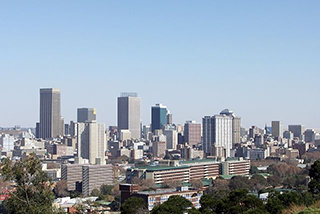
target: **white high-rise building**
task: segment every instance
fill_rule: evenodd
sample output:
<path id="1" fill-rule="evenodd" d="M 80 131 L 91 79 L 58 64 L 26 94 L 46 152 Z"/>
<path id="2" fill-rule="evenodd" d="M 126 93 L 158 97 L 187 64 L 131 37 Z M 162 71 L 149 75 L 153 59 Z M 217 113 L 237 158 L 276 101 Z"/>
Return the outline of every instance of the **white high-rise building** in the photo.
<path id="1" fill-rule="evenodd" d="M 230 157 L 231 155 L 230 150 L 232 149 L 233 135 L 233 117 L 222 113 L 220 115 L 210 116 L 205 116 L 203 119 L 203 149 L 206 154 L 217 154 L 217 152 L 213 151 L 214 147 L 220 149 L 218 150 L 224 149 L 225 151 L 225 157 Z"/>
<path id="2" fill-rule="evenodd" d="M 77 130 L 78 152 L 78 156 L 79 160 L 85 159 L 89 160 L 90 165 L 91 164 L 104 164 L 105 162 L 106 140 L 105 128 L 105 124 L 101 123 L 92 122 L 89 122 L 85 123 L 78 123 Z"/>
<path id="3" fill-rule="evenodd" d="M 4 135 L 0 135 L 0 144 L 2 147 L 2 151 L 9 152 L 7 151 L 12 151 L 14 148 L 14 142 L 15 140 L 13 136 L 6 134 L 2 134 Z"/>
<path id="4" fill-rule="evenodd" d="M 164 130 L 164 134 L 166 137 L 166 148 L 169 149 L 177 149 L 178 139 L 178 134 L 176 130 L 172 129 L 166 129 L 168 130 Z"/>
<path id="5" fill-rule="evenodd" d="M 232 118 L 231 116 L 223 115 L 216 115 L 212 118 L 214 118 L 214 133 L 213 131 L 214 144 L 217 146 L 223 147 L 226 151 L 226 157 L 230 157 L 230 151 L 232 148 Z"/>
<path id="6" fill-rule="evenodd" d="M 140 97 L 138 97 L 137 93 L 122 93 L 120 97 L 118 97 L 118 131 L 120 134 L 121 130 L 129 130 L 131 133 L 131 137 L 135 139 L 139 139 L 141 136 L 141 131 L 140 122 L 141 118 L 140 113 L 140 105 L 141 101 Z"/>

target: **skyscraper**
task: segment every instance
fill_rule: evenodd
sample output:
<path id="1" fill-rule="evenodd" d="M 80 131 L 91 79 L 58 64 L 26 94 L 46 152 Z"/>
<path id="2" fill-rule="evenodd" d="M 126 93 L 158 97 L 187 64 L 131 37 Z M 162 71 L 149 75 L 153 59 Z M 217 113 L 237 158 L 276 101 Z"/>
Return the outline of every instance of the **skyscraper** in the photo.
<path id="1" fill-rule="evenodd" d="M 101 164 L 105 163 L 106 140 L 105 129 L 105 124 L 101 123 L 97 123 L 94 121 L 95 122 L 78 123 L 77 125 L 78 157 L 81 161 L 81 159 L 88 159 L 90 164 Z"/>
<path id="2" fill-rule="evenodd" d="M 91 122 L 96 120 L 96 109 L 94 108 L 78 108 L 77 111 L 77 122 L 81 122 L 82 123 L 87 122 Z"/>
<path id="3" fill-rule="evenodd" d="M 141 134 L 140 121 L 140 106 L 141 100 L 137 93 L 122 93 L 120 97 L 118 97 L 118 131 L 120 134 L 121 130 L 129 130 L 131 133 L 131 137 L 137 139 L 139 139 Z"/>
<path id="4" fill-rule="evenodd" d="M 209 154 L 211 153 L 212 144 L 214 143 L 213 135 L 214 129 L 214 125 L 213 120 L 211 116 L 205 116 L 202 120 L 202 133 L 203 131 L 202 137 L 202 141 L 204 153 Z"/>
<path id="5" fill-rule="evenodd" d="M 184 140 L 189 143 L 189 144 L 191 147 L 196 145 L 199 143 L 201 143 L 201 124 L 194 121 L 187 121 L 184 126 Z"/>
<path id="6" fill-rule="evenodd" d="M 232 142 L 233 146 L 238 143 L 240 143 L 241 139 L 241 118 L 236 116 L 235 116 L 234 112 L 228 109 L 223 109 L 225 110 L 221 111 L 220 115 L 224 114 L 224 115 L 232 117 Z"/>
<path id="7" fill-rule="evenodd" d="M 303 139 L 303 135 L 305 131 L 305 126 L 303 125 L 290 125 L 288 126 L 290 133 L 291 131 L 294 135 L 294 137 L 299 137 L 302 141 Z"/>
<path id="8" fill-rule="evenodd" d="M 40 118 L 39 133 L 39 137 L 44 139 L 49 138 L 54 138 L 60 135 L 63 135 L 63 131 L 64 127 L 61 125 L 65 122 L 62 122 L 61 111 L 60 94 L 61 94 L 59 89 L 50 88 L 46 88 L 44 89 L 40 89 Z"/>
<path id="9" fill-rule="evenodd" d="M 166 149 L 177 149 L 178 139 L 178 134 L 176 130 L 172 129 L 166 129 L 165 131 L 164 129 L 164 134 L 166 137 Z"/>
<path id="10" fill-rule="evenodd" d="M 282 122 L 280 121 L 273 121 L 271 122 L 272 126 L 272 136 L 277 138 L 279 137 L 283 138 Z"/>
<path id="11" fill-rule="evenodd" d="M 231 156 L 230 150 L 232 149 L 233 135 L 233 129 L 232 131 L 233 125 L 233 117 L 230 115 L 226 114 L 225 110 L 220 113 L 220 115 L 216 115 L 212 117 L 210 116 L 205 116 L 203 119 L 203 149 L 206 154 L 217 154 L 217 152 L 213 150 L 213 146 L 219 150 L 223 149 L 225 150 L 225 154 L 226 158 Z"/>
<path id="12" fill-rule="evenodd" d="M 152 106 L 151 111 L 151 126 L 152 132 L 153 132 L 158 129 L 162 129 L 163 126 L 167 124 L 167 117 L 168 111 L 167 107 L 161 104 L 157 104 L 154 106 Z"/>

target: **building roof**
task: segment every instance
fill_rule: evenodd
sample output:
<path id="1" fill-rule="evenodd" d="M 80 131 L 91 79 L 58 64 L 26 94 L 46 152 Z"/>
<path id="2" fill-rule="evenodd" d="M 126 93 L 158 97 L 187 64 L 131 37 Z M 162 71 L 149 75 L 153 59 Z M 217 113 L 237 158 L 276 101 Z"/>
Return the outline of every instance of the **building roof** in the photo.
<path id="1" fill-rule="evenodd" d="M 184 190 L 178 191 L 178 190 L 174 188 L 169 188 L 171 189 L 158 189 L 154 191 L 144 191 L 138 192 L 135 194 L 146 195 L 154 195 L 171 194 L 186 193 L 190 192 L 192 193 L 195 192 L 199 192 L 199 190 Z"/>
<path id="2" fill-rule="evenodd" d="M 193 160 L 181 161 L 181 164 L 185 165 L 189 164 L 204 163 L 208 163 L 206 162 L 211 163 L 221 163 L 219 162 L 218 162 L 212 159 L 196 159 L 198 160 Z"/>
<path id="3" fill-rule="evenodd" d="M 184 165 L 182 166 L 147 166 L 135 167 L 131 169 L 145 169 L 147 171 L 162 171 L 166 170 L 181 169 L 187 168 L 190 166 Z"/>

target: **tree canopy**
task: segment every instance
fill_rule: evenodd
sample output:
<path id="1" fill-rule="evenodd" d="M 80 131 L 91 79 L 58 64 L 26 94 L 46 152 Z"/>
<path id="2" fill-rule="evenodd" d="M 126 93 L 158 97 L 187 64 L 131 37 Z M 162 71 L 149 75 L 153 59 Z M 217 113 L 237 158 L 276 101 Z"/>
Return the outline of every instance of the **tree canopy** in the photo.
<path id="1" fill-rule="evenodd" d="M 139 214 L 145 214 L 149 213 L 147 208 L 147 204 L 145 202 L 142 198 L 132 197 L 131 197 L 128 199 L 122 204 L 121 209 L 121 213 L 124 214 L 130 214 L 134 213 Z"/>
<path id="2" fill-rule="evenodd" d="M 191 202 L 182 196 L 174 195 L 175 196 L 170 196 L 168 200 L 162 204 L 153 208 L 151 212 L 151 214 L 183 214 L 187 209 L 191 209 L 193 206 Z"/>
<path id="3" fill-rule="evenodd" d="M 10 197 L 5 201 L 5 206 L 9 214 L 10 213 L 27 213 L 34 214 L 53 213 L 52 205 L 54 198 L 54 194 L 52 190 L 52 184 L 49 179 L 46 173 L 42 171 L 42 166 L 40 161 L 34 154 L 27 156 L 26 160 L 14 162 L 6 158 L 1 164 L 0 171 L 2 176 L 5 181 L 14 181 L 16 187 L 14 191 L 10 193 Z"/>

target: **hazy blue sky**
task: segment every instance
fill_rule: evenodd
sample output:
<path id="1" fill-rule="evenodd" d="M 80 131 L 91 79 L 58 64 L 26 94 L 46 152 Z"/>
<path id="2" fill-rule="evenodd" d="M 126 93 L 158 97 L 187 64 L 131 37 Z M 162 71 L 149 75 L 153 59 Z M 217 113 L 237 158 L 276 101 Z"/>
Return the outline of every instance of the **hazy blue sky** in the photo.
<path id="1" fill-rule="evenodd" d="M 1 94 L 0 117 L 0 126 L 11 126 L 18 124 L 25 126 L 33 126 L 39 117 L 39 88 L 46 87 L 60 88 L 62 92 L 62 115 L 67 121 L 76 120 L 76 107 L 96 107 L 99 121 L 112 125 L 116 125 L 116 101 L 121 91 L 138 92 L 142 100 L 142 119 L 144 123 L 150 123 L 150 106 L 156 103 L 162 103 L 172 111 L 174 123 L 182 123 L 188 120 L 195 120 L 199 122 L 204 115 L 215 115 L 225 108 L 231 108 L 241 118 L 244 126 L 256 125 L 261 126 L 273 120 L 281 120 L 286 124 L 304 124 L 308 127 L 320 128 L 320 1 L 269 0 L 197 1 L 176 0 L 146 1 L 106 1 L 79 1 L 44 1 L 9 0 L 0 2 L 0 86 Z"/>

